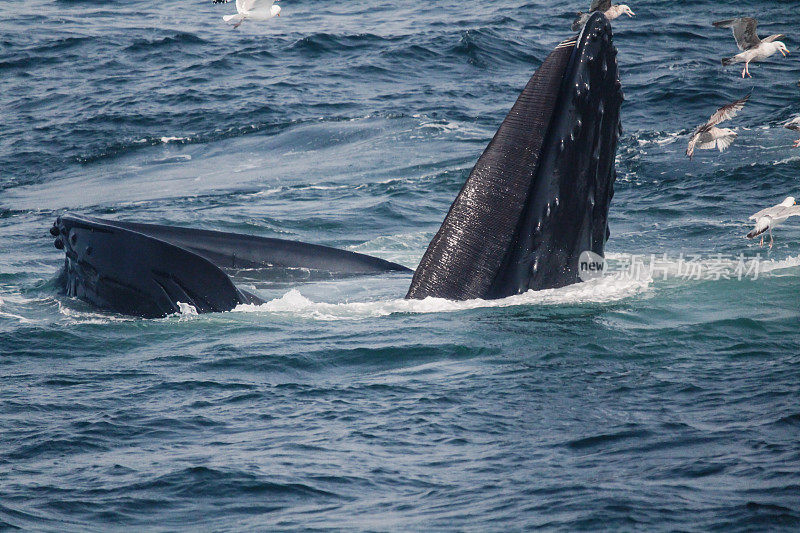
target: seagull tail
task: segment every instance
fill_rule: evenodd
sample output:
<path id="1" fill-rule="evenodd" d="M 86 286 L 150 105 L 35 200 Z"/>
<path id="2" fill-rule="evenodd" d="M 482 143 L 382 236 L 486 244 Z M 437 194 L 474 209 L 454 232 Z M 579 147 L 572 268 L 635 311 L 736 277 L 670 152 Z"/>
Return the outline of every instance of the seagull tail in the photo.
<path id="1" fill-rule="evenodd" d="M 236 14 L 230 15 L 226 15 L 222 17 L 225 22 L 232 22 L 230 21 L 240 22 L 242 21 L 244 17 L 240 14 Z"/>
<path id="2" fill-rule="evenodd" d="M 752 239 L 764 233 L 768 230 L 770 226 L 768 221 L 765 221 L 762 217 L 756 224 L 755 228 L 746 235 L 747 239 Z"/>
<path id="3" fill-rule="evenodd" d="M 722 61 L 722 65 L 724 66 L 728 66 L 734 63 L 735 62 L 735 58 L 734 57 L 731 57 L 727 58 L 723 58 Z"/>

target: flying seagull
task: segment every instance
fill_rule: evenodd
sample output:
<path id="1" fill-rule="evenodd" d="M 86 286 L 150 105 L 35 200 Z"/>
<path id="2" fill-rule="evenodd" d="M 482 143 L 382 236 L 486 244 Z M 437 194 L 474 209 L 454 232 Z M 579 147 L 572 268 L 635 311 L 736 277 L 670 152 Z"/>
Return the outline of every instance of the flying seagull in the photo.
<path id="1" fill-rule="evenodd" d="M 592 0 L 589 13 L 578 12 L 576 17 L 572 24 L 571 31 L 579 31 L 587 22 L 592 12 L 599 11 L 603 12 L 608 20 L 613 20 L 622 15 L 625 14 L 631 17 L 635 15 L 628 5 L 623 4 L 617 5 L 612 5 L 610 0 Z"/>
<path id="2" fill-rule="evenodd" d="M 728 148 L 737 136 L 733 130 L 726 128 L 717 128 L 716 125 L 734 117 L 741 111 L 751 95 L 749 94 L 743 98 L 719 108 L 710 118 L 708 122 L 700 126 L 696 129 L 689 142 L 686 154 L 690 159 L 693 157 L 695 148 L 700 149 L 712 149 L 716 148 L 721 152 Z"/>
<path id="3" fill-rule="evenodd" d="M 800 116 L 793 119 L 785 124 L 784 125 L 785 128 L 798 132 L 800 132 Z M 800 139 L 794 142 L 794 147 L 800 147 Z"/>
<path id="4" fill-rule="evenodd" d="M 749 67 L 750 62 L 763 60 L 780 51 L 784 57 L 790 52 L 785 44 L 777 39 L 786 37 L 782 34 L 772 35 L 762 40 L 757 36 L 757 19 L 745 17 L 714 22 L 713 26 L 721 28 L 731 28 L 738 47 L 742 52 L 732 57 L 722 59 L 723 66 L 744 62 L 745 66 L 742 72 L 742 77 L 750 76 Z"/>
<path id="5" fill-rule="evenodd" d="M 260 21 L 267 20 L 280 15 L 281 7 L 274 4 L 276 0 L 236 0 L 237 14 L 223 16 L 224 22 L 237 21 L 233 27 L 234 29 L 239 27 L 245 19 Z M 226 3 L 231 0 L 213 0 L 213 3 Z"/>
<path id="6" fill-rule="evenodd" d="M 773 244 L 772 229 L 776 227 L 792 216 L 800 216 L 800 206 L 795 206 L 796 202 L 794 197 L 787 197 L 784 201 L 777 205 L 760 211 L 749 217 L 749 220 L 755 220 L 756 222 L 754 229 L 746 235 L 749 240 L 761 235 L 761 239 L 760 246 L 763 246 L 763 234 L 768 231 L 770 236 L 770 249 Z"/>

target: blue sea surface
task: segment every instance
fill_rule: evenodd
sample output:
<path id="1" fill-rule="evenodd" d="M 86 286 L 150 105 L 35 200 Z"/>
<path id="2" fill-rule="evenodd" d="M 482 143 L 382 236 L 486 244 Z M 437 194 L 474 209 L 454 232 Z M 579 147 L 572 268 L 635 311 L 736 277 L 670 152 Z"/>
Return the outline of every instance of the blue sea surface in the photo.
<path id="1" fill-rule="evenodd" d="M 529 77 L 558 42 L 571 36 L 569 23 L 588 1 L 534 0 L 401 2 L 282 0 L 282 17 L 233 29 L 220 19 L 236 8 L 199 0 L 174 4 L 127 0 L 25 0 L 0 8 L 0 529 L 65 530 L 454 530 L 797 531 L 800 527 L 800 228 L 793 218 L 777 229 L 772 250 L 745 239 L 749 214 L 800 193 L 800 152 L 782 123 L 800 112 L 797 2 L 756 0 L 738 2 L 629 0 L 636 17 L 613 21 L 625 100 L 607 250 L 611 263 L 623 266 L 629 254 L 661 257 L 669 272 L 612 278 L 490 302 L 404 301 L 410 275 L 252 286 L 269 303 L 225 313 L 146 320 L 113 315 L 59 294 L 55 277 L 64 261 L 47 230 L 65 212 L 285 238 L 342 247 L 415 267 L 468 174 Z M 719 60 L 737 52 L 730 30 L 712 28 L 711 21 L 742 15 L 759 16 L 761 34 L 784 33 L 792 55 L 752 65 L 750 80 Z M 753 91 L 751 101 L 729 125 L 740 134 L 728 152 L 699 151 L 692 162 L 683 155 L 689 136 L 717 107 Z M 734 272 L 742 255 L 751 265 L 759 253 L 759 271 L 742 276 L 687 275 L 685 263 Z"/>

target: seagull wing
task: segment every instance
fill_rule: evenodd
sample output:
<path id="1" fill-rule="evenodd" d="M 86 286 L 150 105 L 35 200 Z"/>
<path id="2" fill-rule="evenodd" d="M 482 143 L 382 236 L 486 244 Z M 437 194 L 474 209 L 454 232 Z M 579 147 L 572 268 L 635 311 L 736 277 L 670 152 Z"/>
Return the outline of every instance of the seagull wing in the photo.
<path id="1" fill-rule="evenodd" d="M 241 13 L 248 12 L 252 10 L 257 0 L 236 0 L 237 12 Z"/>
<path id="2" fill-rule="evenodd" d="M 706 150 L 715 148 L 717 145 L 717 141 L 716 139 L 708 142 L 702 142 L 697 145 L 696 148 Z"/>
<path id="3" fill-rule="evenodd" d="M 251 8 L 252 11 L 270 11 L 271 8 L 275 1 L 276 0 L 253 0 L 253 4 Z"/>
<path id="4" fill-rule="evenodd" d="M 734 37 L 740 50 L 744 51 L 759 46 L 761 42 L 757 35 L 757 20 L 750 17 L 742 17 L 744 18 L 730 19 L 712 23 L 715 27 L 726 28 L 732 28 Z"/>
<path id="5" fill-rule="evenodd" d="M 693 156 L 695 148 L 703 131 L 703 127 L 699 127 L 692 136 L 690 140 L 686 151 L 686 155 L 691 159 Z"/>
<path id="6" fill-rule="evenodd" d="M 741 99 L 721 107 L 710 118 L 708 125 L 713 126 L 732 118 L 736 116 L 743 108 L 745 104 L 750 98 L 750 94 Z"/>
<path id="7" fill-rule="evenodd" d="M 782 206 L 773 206 L 764 209 L 750 216 L 748 220 L 757 220 L 762 217 L 765 216 L 773 217 L 776 209 L 777 208 Z"/>
<path id="8" fill-rule="evenodd" d="M 786 37 L 784 34 L 777 34 L 775 35 L 771 35 L 762 40 L 762 42 L 773 42 L 777 40 L 782 39 Z"/>
<path id="9" fill-rule="evenodd" d="M 611 6 L 611 0 L 592 0 L 590 8 L 590 12 L 599 11 L 606 12 Z"/>
<path id="10" fill-rule="evenodd" d="M 800 206 L 795 205 L 793 206 L 778 206 L 775 209 L 775 213 L 770 215 L 777 219 L 784 219 L 788 218 L 792 216 L 800 216 Z"/>
<path id="11" fill-rule="evenodd" d="M 723 136 L 716 139 L 717 147 L 720 152 L 722 152 L 728 148 L 733 142 L 737 136 L 736 134 L 730 134 L 732 135 Z"/>
<path id="12" fill-rule="evenodd" d="M 746 17 L 741 19 L 740 23 L 734 26 L 733 31 L 736 42 L 741 50 L 746 50 L 760 46 L 761 41 L 757 34 L 757 19 Z"/>

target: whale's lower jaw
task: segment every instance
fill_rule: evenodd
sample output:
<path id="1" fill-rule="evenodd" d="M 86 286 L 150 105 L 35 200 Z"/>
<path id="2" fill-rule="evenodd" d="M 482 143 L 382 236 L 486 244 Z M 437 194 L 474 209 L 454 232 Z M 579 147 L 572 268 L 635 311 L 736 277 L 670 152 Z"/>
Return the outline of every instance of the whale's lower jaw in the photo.
<path id="1" fill-rule="evenodd" d="M 555 288 L 579 282 L 579 255 L 586 250 L 602 255 L 608 234 L 607 216 L 614 189 L 616 144 L 620 133 L 619 110 L 623 100 L 610 24 L 602 14 L 595 13 L 574 42 L 564 42 L 551 53 L 531 79 L 471 173 L 416 271 L 406 298 L 440 297 L 455 300 L 505 297 L 531 290 Z"/>

